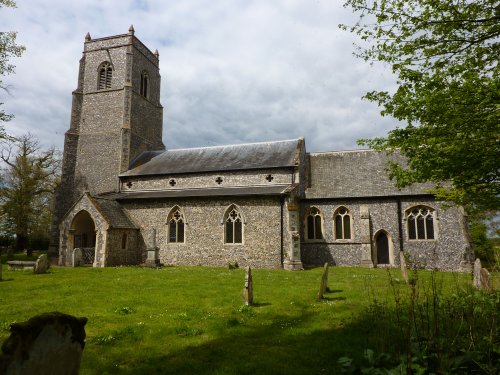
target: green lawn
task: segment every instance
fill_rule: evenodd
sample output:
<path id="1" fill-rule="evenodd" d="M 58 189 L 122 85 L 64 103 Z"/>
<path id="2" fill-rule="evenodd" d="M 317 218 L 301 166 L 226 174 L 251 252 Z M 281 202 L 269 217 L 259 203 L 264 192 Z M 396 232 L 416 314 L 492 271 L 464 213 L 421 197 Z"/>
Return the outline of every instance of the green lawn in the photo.
<path id="1" fill-rule="evenodd" d="M 3 264 L 3 280 L 0 284 L 0 343 L 8 336 L 9 323 L 23 321 L 41 312 L 56 311 L 89 318 L 86 326 L 87 338 L 81 368 L 81 374 L 140 373 L 263 374 L 300 374 L 333 373 L 337 367 L 337 358 L 344 356 L 360 359 L 364 350 L 377 341 L 373 328 L 380 324 L 377 317 L 365 312 L 375 299 L 393 305 L 395 293 L 407 294 L 409 289 L 400 279 L 399 270 L 388 271 L 381 269 L 330 267 L 329 278 L 330 291 L 322 302 L 316 302 L 322 268 L 293 272 L 281 270 L 253 270 L 255 307 L 243 307 L 242 291 L 246 272 L 240 269 L 193 267 L 169 267 L 158 269 L 146 269 L 138 267 L 96 268 L 51 268 L 48 274 L 35 275 L 28 271 L 9 271 Z M 463 274 L 439 273 L 437 279 L 443 294 L 452 293 L 470 282 L 470 276 Z M 424 290 L 430 285 L 431 272 L 420 271 L 419 282 Z"/>

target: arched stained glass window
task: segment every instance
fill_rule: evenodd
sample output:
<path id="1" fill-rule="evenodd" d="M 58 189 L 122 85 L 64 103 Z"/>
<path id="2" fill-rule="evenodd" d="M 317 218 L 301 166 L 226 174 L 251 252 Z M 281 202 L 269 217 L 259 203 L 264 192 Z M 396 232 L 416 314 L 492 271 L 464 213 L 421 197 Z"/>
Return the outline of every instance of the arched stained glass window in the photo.
<path id="1" fill-rule="evenodd" d="M 225 243 L 243 243 L 243 221 L 240 213 L 237 207 L 233 206 L 226 212 L 224 220 L 225 232 Z"/>
<path id="2" fill-rule="evenodd" d="M 411 209 L 407 212 L 407 220 L 408 238 L 411 240 L 427 240 L 435 238 L 434 223 L 434 211 L 431 207 L 421 206 L 419 207 L 415 207 Z"/>
<path id="3" fill-rule="evenodd" d="M 306 221 L 306 225 L 307 239 L 311 240 L 318 239 L 323 239 L 322 232 L 322 218 L 319 209 L 312 207 L 309 211 Z"/>
<path id="4" fill-rule="evenodd" d="M 183 243 L 185 240 L 185 223 L 184 216 L 179 207 L 175 207 L 169 216 L 168 221 L 168 243 Z"/>
<path id="5" fill-rule="evenodd" d="M 334 217 L 335 229 L 335 239 L 351 239 L 351 217 L 350 213 L 348 209 L 344 207 L 341 207 L 336 210 Z"/>

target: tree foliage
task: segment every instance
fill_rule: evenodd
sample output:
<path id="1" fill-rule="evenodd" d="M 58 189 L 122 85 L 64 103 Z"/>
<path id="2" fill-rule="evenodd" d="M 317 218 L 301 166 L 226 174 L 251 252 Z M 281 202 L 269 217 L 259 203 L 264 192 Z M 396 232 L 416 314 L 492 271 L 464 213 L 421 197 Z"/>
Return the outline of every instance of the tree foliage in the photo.
<path id="1" fill-rule="evenodd" d="M 8 61 L 12 57 L 18 57 L 21 55 L 25 48 L 16 44 L 16 39 L 17 33 L 10 31 L 0 31 L 0 91 L 7 92 L 8 94 L 8 89 L 4 84 L 1 78 L 2 76 L 10 74 L 14 72 L 15 66 Z M 0 109 L 0 139 L 5 138 L 6 136 L 4 129 L 1 123 L 11 120 L 13 116 L 11 114 L 7 114 L 4 110 Z M 0 0 L 0 8 L 5 7 L 15 7 L 15 2 L 11 0 Z M 4 103 L 0 102 L 0 106 Z"/>
<path id="2" fill-rule="evenodd" d="M 356 54 L 367 61 L 380 61 L 390 64 L 397 77 L 397 90 L 393 93 L 377 91 L 368 92 L 364 98 L 378 103 L 384 116 L 393 116 L 407 125 L 389 132 L 387 137 L 360 141 L 360 143 L 381 150 L 392 152 L 397 149 L 407 157 L 408 164 L 404 166 L 392 163 L 389 167 L 391 178 L 395 178 L 398 188 L 414 183 L 430 181 L 435 183 L 437 197 L 464 205 L 472 212 L 499 209 L 500 183 L 499 179 L 500 159 L 500 82 L 498 60 L 500 53 L 500 3 L 496 0 L 453 0 L 447 1 L 425 0 L 348 0 L 344 3 L 360 16 L 355 26 L 339 26 L 360 36 L 363 46 L 358 46 Z M 451 185 L 443 185 L 441 181 L 448 181 Z"/>
<path id="3" fill-rule="evenodd" d="M 29 241 L 32 236 L 40 237 L 40 233 L 48 233 L 50 226 L 50 210 L 55 188 L 58 182 L 60 173 L 60 159 L 54 148 L 42 150 L 38 142 L 29 134 L 17 139 L 3 142 L 0 157 L 6 167 L 2 171 L 2 183 L 0 187 L 0 204 L 2 215 L 2 228 L 5 233 L 16 235 L 16 250 L 29 249 Z"/>

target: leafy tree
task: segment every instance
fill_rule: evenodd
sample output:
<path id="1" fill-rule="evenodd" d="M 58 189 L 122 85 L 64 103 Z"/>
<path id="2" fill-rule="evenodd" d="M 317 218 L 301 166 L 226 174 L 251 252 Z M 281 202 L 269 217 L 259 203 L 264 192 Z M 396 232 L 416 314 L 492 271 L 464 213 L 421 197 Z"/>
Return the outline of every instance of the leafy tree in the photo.
<path id="1" fill-rule="evenodd" d="M 48 235 L 50 224 L 50 205 L 60 173 L 60 158 L 54 148 L 46 150 L 41 149 L 38 142 L 28 133 L 18 139 L 3 142 L 0 158 L 6 166 L 2 171 L 2 185 L 0 185 L 0 205 L 3 215 L 2 219 L 3 230 L 7 233 L 16 234 L 16 250 L 28 249 L 30 251 L 29 243 L 30 236 L 44 232 Z"/>
<path id="2" fill-rule="evenodd" d="M 2 76 L 13 73 L 15 68 L 9 61 L 9 57 L 18 57 L 21 55 L 25 48 L 16 44 L 16 32 L 8 32 L 0 31 L 0 89 L 8 93 L 8 89 L 4 84 L 1 79 Z M 0 109 L 0 139 L 6 138 L 6 134 L 4 128 L 1 123 L 11 120 L 13 116 Z M 0 8 L 5 7 L 15 7 L 15 2 L 11 0 L 0 0 Z M 3 104 L 1 101 L 0 106 Z"/>
<path id="3" fill-rule="evenodd" d="M 481 259 L 487 265 L 493 268 L 496 264 L 496 260 L 494 242 L 487 237 L 486 225 L 482 223 L 478 222 L 474 222 L 471 226 L 470 231 L 471 236 L 474 247 L 475 256 Z"/>
<path id="4" fill-rule="evenodd" d="M 393 116 L 407 125 L 389 132 L 387 137 L 359 141 L 375 149 L 393 152 L 397 149 L 407 158 L 407 165 L 392 163 L 388 168 L 398 187 L 402 187 L 415 183 L 430 181 L 436 184 L 435 194 L 439 198 L 462 204 L 472 213 L 487 210 L 495 212 L 499 209 L 500 185 L 500 82 L 498 60 L 500 53 L 500 5 L 498 0 L 451 0 L 447 1 L 425 0 L 348 0 L 344 3 L 360 16 L 355 26 L 339 26 L 360 36 L 363 46 L 358 46 L 356 54 L 367 61 L 381 61 L 389 64 L 397 77 L 397 90 L 393 93 L 382 91 L 368 92 L 364 98 L 378 103 L 384 116 Z"/>

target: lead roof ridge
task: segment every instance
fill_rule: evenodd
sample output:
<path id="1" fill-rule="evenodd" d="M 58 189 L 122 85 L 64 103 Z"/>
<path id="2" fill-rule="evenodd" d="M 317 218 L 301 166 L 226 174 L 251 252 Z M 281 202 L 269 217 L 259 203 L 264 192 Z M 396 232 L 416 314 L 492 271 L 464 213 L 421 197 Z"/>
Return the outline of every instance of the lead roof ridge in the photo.
<path id="1" fill-rule="evenodd" d="M 168 149 L 164 150 L 164 152 L 173 151 L 182 151 L 197 150 L 210 149 L 228 147 L 242 146 L 259 145 L 267 144 L 280 143 L 290 142 L 294 141 L 297 142 L 304 138 L 300 137 L 298 138 L 288 139 L 284 140 L 272 141 L 252 142 L 248 143 L 232 144 L 222 145 L 208 146 L 196 147 L 188 148 Z"/>

